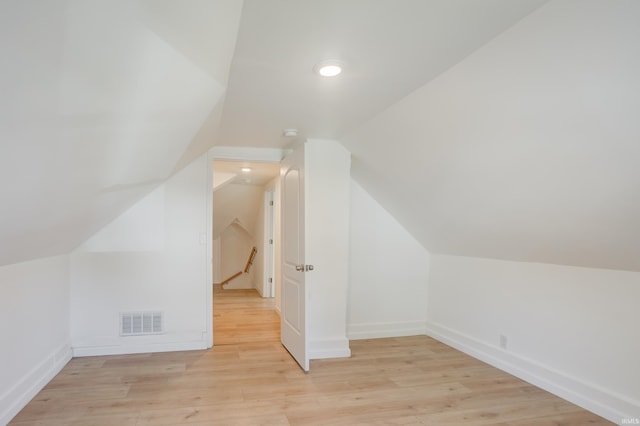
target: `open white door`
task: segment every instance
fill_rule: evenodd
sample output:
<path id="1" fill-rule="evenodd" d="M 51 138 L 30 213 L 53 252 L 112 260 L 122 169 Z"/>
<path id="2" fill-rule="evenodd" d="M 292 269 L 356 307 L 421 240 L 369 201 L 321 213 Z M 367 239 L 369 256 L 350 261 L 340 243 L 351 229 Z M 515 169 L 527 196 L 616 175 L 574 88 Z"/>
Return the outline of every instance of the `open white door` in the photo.
<path id="1" fill-rule="evenodd" d="M 281 342 L 305 372 L 309 370 L 306 307 L 307 294 L 305 283 L 305 255 L 304 232 L 305 228 L 304 195 L 304 145 L 302 144 L 283 160 L 281 170 L 281 181 L 282 187 L 281 196 L 283 245 L 282 250 L 282 291 L 281 314 Z"/>

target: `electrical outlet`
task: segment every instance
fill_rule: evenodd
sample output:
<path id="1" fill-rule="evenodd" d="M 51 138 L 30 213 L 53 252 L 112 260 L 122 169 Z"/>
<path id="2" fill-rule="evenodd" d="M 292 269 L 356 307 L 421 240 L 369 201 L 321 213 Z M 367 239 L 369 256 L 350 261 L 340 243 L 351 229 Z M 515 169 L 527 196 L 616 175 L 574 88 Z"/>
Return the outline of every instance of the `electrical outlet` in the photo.
<path id="1" fill-rule="evenodd" d="M 500 335 L 499 338 L 499 343 L 501 348 L 505 350 L 507 349 L 507 345 L 508 341 L 507 336 L 503 335 Z"/>

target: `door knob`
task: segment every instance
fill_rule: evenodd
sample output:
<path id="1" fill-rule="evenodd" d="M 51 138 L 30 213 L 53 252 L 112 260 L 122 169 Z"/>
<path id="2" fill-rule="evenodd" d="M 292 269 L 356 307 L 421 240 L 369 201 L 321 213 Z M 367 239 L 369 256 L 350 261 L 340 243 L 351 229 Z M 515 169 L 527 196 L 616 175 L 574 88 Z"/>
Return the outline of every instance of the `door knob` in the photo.
<path id="1" fill-rule="evenodd" d="M 300 265 L 296 265 L 296 271 L 304 271 L 304 265 L 302 264 Z"/>

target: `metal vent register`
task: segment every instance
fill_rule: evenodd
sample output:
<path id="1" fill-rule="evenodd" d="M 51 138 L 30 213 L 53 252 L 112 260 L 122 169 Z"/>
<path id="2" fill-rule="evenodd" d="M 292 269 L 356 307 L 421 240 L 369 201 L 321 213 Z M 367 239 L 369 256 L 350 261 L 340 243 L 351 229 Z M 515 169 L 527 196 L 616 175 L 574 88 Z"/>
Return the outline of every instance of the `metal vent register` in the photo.
<path id="1" fill-rule="evenodd" d="M 120 335 L 124 336 L 137 335 L 159 334 L 163 333 L 163 312 L 128 312 L 120 314 Z"/>

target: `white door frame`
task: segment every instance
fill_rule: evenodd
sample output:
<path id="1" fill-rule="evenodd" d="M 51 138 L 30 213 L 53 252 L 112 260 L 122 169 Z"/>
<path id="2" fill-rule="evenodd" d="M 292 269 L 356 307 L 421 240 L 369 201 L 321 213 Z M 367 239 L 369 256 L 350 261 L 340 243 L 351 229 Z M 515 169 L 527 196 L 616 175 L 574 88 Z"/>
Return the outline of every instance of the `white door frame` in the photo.
<path id="1" fill-rule="evenodd" d="M 263 297 L 275 298 L 275 236 L 275 187 L 269 187 L 264 194 L 264 230 L 263 265 L 263 286 L 262 293 Z"/>
<path id="2" fill-rule="evenodd" d="M 217 146 L 210 149 L 207 154 L 207 178 L 206 182 L 207 194 L 207 232 L 208 238 L 205 238 L 207 247 L 206 278 L 205 288 L 206 300 L 205 307 L 207 322 L 206 328 L 207 342 L 207 347 L 210 348 L 214 345 L 213 336 L 213 160 L 255 161 L 270 162 L 279 163 L 284 157 L 289 150 L 266 148 L 230 147 Z"/>

